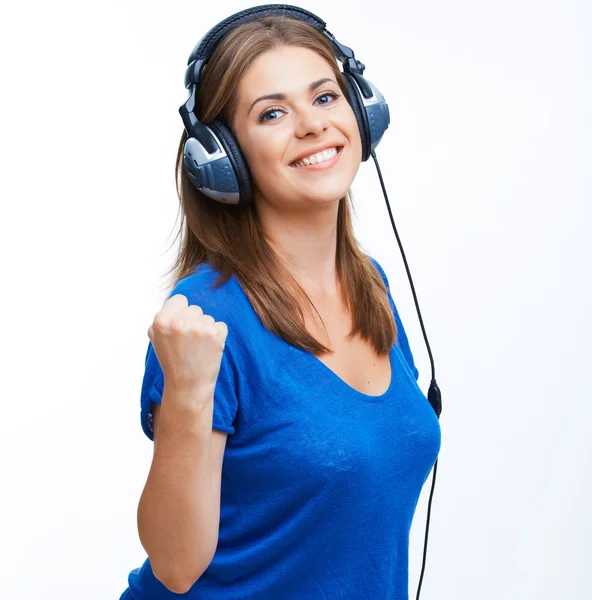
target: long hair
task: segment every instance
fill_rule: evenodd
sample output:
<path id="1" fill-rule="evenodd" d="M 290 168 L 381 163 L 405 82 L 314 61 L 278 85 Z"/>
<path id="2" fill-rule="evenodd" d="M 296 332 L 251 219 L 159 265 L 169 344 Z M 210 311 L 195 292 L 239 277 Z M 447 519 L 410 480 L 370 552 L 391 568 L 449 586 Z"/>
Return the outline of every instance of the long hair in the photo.
<path id="1" fill-rule="evenodd" d="M 266 328 L 292 345 L 308 351 L 315 356 L 333 352 L 306 330 L 303 308 L 315 313 L 323 326 L 325 325 L 306 293 L 291 275 L 271 246 L 260 225 L 254 203 L 244 206 L 223 205 L 206 197 L 191 184 L 183 165 L 183 148 L 188 135 L 184 129 L 178 149 L 175 170 L 176 185 L 182 219 L 176 238 L 181 237 L 178 254 L 168 273 L 172 277 L 171 288 L 181 279 L 193 273 L 197 266 L 206 262 L 222 274 L 215 286 L 223 285 L 234 274 L 263 324 Z M 196 114 L 202 123 L 207 124 L 218 117 L 229 129 L 237 107 L 237 86 L 242 75 L 258 56 L 267 51 L 284 46 L 297 46 L 312 49 L 329 63 L 346 98 L 346 83 L 329 42 L 323 34 L 307 23 L 295 19 L 275 16 L 266 16 L 241 25 L 229 33 L 217 47 L 204 69 Z M 383 280 L 365 253 L 361 251 L 353 232 L 351 217 L 352 189 L 339 201 L 337 224 L 336 270 L 343 292 L 344 303 L 351 312 L 353 327 L 349 334 L 350 339 L 357 335 L 369 342 L 380 356 L 387 354 L 396 340 L 397 330 Z"/>

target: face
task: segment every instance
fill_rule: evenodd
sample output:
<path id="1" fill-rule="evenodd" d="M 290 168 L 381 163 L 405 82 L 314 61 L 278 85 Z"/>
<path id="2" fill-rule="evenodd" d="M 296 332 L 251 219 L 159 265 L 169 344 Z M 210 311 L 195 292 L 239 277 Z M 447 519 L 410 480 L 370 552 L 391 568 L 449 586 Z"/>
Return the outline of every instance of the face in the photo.
<path id="1" fill-rule="evenodd" d="M 243 75 L 238 86 L 238 104 L 233 123 L 233 130 L 252 174 L 255 202 L 268 202 L 280 209 L 293 210 L 331 203 L 335 203 L 347 193 L 360 166 L 362 153 L 360 136 L 354 113 L 336 81 L 332 68 L 319 54 L 307 48 L 297 47 L 283 47 L 261 54 Z M 310 166 L 295 166 L 295 161 L 319 152 L 327 148 L 330 153 L 312 158 Z M 276 98 L 258 99 L 274 93 Z M 330 157 L 336 146 L 338 151 L 336 156 Z"/>

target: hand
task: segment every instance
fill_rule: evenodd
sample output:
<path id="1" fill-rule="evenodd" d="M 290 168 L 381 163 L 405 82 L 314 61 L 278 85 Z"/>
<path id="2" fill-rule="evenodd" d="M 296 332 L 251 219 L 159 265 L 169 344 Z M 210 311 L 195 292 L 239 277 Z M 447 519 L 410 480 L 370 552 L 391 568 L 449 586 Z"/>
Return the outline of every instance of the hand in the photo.
<path id="1" fill-rule="evenodd" d="M 148 336 L 151 341 L 164 375 L 166 386 L 187 390 L 199 389 L 210 393 L 192 395 L 196 402 L 203 403 L 205 398 L 212 398 L 220 368 L 222 356 L 228 331 L 227 326 L 224 322 L 216 322 L 212 316 L 204 314 L 200 306 L 188 304 L 188 299 L 183 294 L 176 294 L 168 299 L 156 315 L 148 330 Z"/>

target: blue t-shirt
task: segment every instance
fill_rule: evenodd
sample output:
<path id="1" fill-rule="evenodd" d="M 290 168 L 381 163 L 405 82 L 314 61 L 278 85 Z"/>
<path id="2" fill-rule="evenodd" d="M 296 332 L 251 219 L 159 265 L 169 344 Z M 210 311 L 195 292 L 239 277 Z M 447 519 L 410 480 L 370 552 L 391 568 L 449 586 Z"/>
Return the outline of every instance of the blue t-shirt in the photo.
<path id="1" fill-rule="evenodd" d="M 219 541 L 211 564 L 186 595 L 171 593 L 153 574 L 149 559 L 128 575 L 128 587 L 119 600 L 165 600 L 182 597 L 203 600 L 408 600 L 408 552 L 410 528 L 420 492 L 437 458 L 441 442 L 439 420 L 416 382 L 418 375 L 402 324 L 389 290 L 389 298 L 398 329 L 398 338 L 390 353 L 392 378 L 388 390 L 380 396 L 368 396 L 352 388 L 314 355 L 293 346 L 264 328 L 234 275 L 217 291 L 210 287 L 220 274 L 205 263 L 175 285 L 169 296 L 180 293 L 229 328 L 214 397 L 213 428 L 228 433 L 222 471 Z M 141 393 L 141 424 L 146 435 L 153 440 L 151 402 L 161 403 L 164 376 L 150 342 Z M 382 267 L 372 259 L 388 288 L 388 282 Z"/>

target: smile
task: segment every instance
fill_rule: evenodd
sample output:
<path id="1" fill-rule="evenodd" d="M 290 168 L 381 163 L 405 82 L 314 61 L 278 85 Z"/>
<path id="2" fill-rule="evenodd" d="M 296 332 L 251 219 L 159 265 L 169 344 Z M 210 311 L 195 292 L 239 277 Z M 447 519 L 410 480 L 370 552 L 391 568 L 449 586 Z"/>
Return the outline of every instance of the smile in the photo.
<path id="1" fill-rule="evenodd" d="M 334 148 L 329 149 L 317 154 L 314 154 L 296 163 L 292 163 L 290 167 L 297 169 L 306 171 L 321 170 L 331 167 L 338 161 L 341 155 L 342 146 L 338 146 Z"/>

